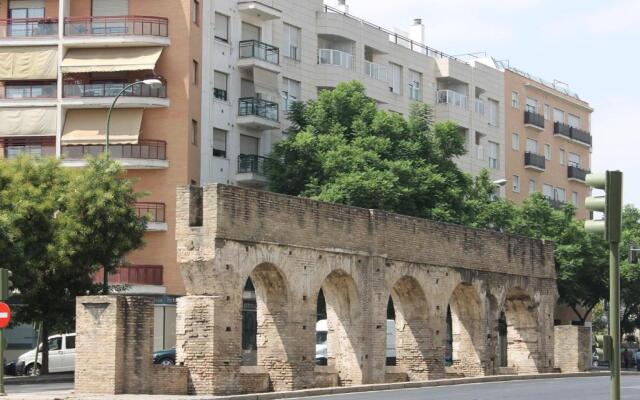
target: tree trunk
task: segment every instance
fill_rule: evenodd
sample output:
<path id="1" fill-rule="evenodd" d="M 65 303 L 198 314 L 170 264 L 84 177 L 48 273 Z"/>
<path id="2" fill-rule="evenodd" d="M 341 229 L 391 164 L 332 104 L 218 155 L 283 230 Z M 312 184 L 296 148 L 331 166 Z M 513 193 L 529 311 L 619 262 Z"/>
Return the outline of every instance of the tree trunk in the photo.
<path id="1" fill-rule="evenodd" d="M 49 373 L 49 345 L 48 341 L 49 331 L 48 323 L 44 320 L 42 323 L 42 359 L 40 371 L 40 375 L 45 375 Z"/>

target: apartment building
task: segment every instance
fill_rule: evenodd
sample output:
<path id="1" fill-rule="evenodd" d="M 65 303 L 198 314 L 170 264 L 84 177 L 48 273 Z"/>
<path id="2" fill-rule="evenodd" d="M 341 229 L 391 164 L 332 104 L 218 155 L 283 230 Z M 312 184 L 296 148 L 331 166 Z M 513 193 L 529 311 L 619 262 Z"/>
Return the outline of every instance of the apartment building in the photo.
<path id="1" fill-rule="evenodd" d="M 548 198 L 554 207 L 560 207 L 569 202 L 577 207 L 577 218 L 587 219 L 589 214 L 585 206 L 585 200 L 590 193 L 584 181 L 591 165 L 592 138 L 590 133 L 590 118 L 593 111 L 589 104 L 567 89 L 564 85 L 557 82 L 551 83 L 514 68 L 506 66 L 504 72 L 505 97 L 511 102 L 506 106 L 506 168 L 509 184 L 507 188 L 507 198 L 516 202 L 521 202 L 533 192 L 541 192 Z"/>
<path id="2" fill-rule="evenodd" d="M 348 14 L 344 1 L 337 9 L 324 5 L 322 0 L 295 1 L 291 0 L 251 1 L 217 0 L 207 3 L 203 18 L 201 183 L 218 182 L 258 187 L 265 186 L 264 160 L 276 142 L 285 137 L 288 128 L 287 111 L 293 102 L 314 99 L 321 90 L 334 88 L 341 81 L 358 80 L 364 83 L 368 95 L 377 101 L 381 108 L 407 115 L 413 102 L 423 102 L 432 106 L 438 121 L 452 120 L 458 124 L 468 143 L 468 154 L 456 160 L 461 168 L 474 174 L 485 168 L 490 169 L 493 180 L 505 179 L 504 86 L 502 72 L 489 60 L 474 60 L 466 62 L 425 46 L 424 27 L 420 20 L 416 20 L 406 35 L 382 28 Z"/>
<path id="3" fill-rule="evenodd" d="M 58 156 L 67 167 L 83 167 L 86 155 L 96 155 L 104 151 L 107 112 L 116 95 L 130 83 L 155 77 L 164 83 L 159 89 L 139 84 L 126 91 L 112 117 L 110 135 L 112 157 L 121 161 L 129 176 L 136 180 L 136 189 L 147 194 L 137 206 L 139 214 L 149 214 L 151 218 L 145 238 L 146 247 L 129 255 L 111 282 L 130 284 L 132 291 L 158 295 L 156 348 L 169 347 L 173 342 L 174 296 L 184 294 L 184 287 L 177 265 L 174 233 L 175 186 L 199 182 L 200 169 L 199 134 L 200 109 L 200 70 L 202 51 L 201 9 L 195 0 L 5 0 L 0 2 L 0 86 L 0 157 L 11 158 L 23 153 L 39 156 Z"/>

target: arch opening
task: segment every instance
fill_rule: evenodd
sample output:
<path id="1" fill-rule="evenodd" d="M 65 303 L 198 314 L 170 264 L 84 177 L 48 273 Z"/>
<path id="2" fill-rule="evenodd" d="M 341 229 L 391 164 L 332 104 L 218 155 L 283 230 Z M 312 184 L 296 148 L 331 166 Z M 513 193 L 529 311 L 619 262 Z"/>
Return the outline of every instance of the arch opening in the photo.
<path id="1" fill-rule="evenodd" d="M 485 374 L 485 367 L 482 361 L 485 348 L 483 330 L 480 298 L 474 288 L 468 284 L 459 284 L 451 295 L 447 311 L 447 337 L 445 345 L 445 364 L 452 366 L 456 374 L 467 376 L 477 376 Z"/>
<path id="2" fill-rule="evenodd" d="M 536 373 L 541 372 L 542 368 L 541 361 L 542 360 L 539 345 L 539 335 L 537 320 L 537 308 L 530 296 L 521 288 L 516 288 L 509 291 L 505 299 L 504 312 L 506 327 L 506 336 L 507 366 L 515 369 L 517 373 Z"/>

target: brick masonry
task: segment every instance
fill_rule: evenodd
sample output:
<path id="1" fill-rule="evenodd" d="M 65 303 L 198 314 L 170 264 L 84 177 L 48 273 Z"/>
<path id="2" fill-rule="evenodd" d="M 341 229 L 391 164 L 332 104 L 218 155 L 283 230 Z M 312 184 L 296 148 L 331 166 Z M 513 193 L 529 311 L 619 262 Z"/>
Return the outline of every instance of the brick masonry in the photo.
<path id="1" fill-rule="evenodd" d="M 592 333 L 591 328 L 587 327 L 563 325 L 555 327 L 555 338 L 556 342 L 555 351 L 555 365 L 563 372 L 581 372 L 588 371 L 591 367 L 591 337 Z"/>

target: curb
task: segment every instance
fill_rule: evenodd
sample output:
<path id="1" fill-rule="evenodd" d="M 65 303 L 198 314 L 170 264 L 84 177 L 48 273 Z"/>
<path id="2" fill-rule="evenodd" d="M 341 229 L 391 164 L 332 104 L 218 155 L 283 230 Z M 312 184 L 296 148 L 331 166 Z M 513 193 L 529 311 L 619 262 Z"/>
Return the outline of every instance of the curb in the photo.
<path id="1" fill-rule="evenodd" d="M 52 374 L 41 376 L 18 376 L 9 378 L 5 377 L 4 382 L 4 386 L 15 385 L 42 384 L 45 383 L 70 383 L 74 382 L 74 374 L 64 373 L 58 373 L 56 374 Z"/>

